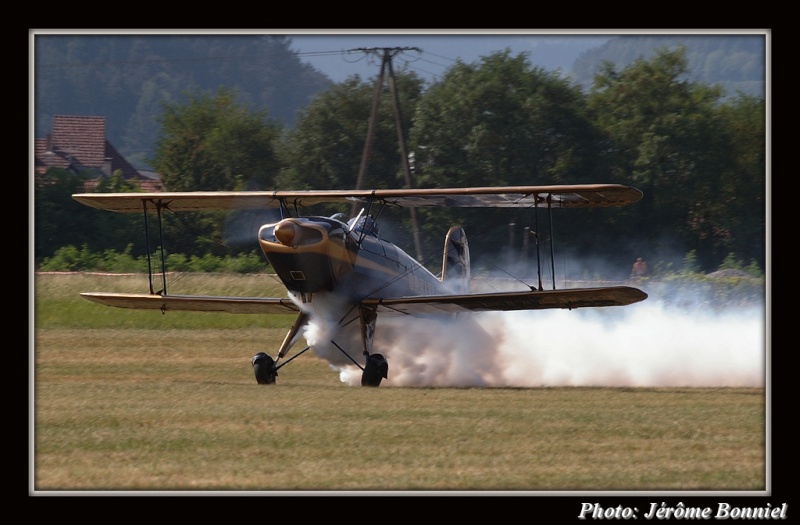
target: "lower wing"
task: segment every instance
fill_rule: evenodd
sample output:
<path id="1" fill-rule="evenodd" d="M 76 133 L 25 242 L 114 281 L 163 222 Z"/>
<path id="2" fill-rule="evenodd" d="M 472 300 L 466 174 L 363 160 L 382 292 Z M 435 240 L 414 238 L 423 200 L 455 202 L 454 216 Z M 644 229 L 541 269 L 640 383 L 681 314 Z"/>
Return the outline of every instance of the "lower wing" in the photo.
<path id="1" fill-rule="evenodd" d="M 362 300 L 362 305 L 375 308 L 380 314 L 420 315 L 463 312 L 531 310 L 546 309 L 568 309 L 590 307 L 623 306 L 647 299 L 647 294 L 637 288 L 618 286 L 612 287 L 535 291 L 505 292 L 404 297 L 396 298 L 369 298 Z M 81 294 L 85 299 L 112 307 L 169 311 L 195 311 L 257 314 L 296 313 L 301 310 L 289 298 L 236 297 L 181 295 L 169 295 L 91 292 Z"/>
<path id="2" fill-rule="evenodd" d="M 533 310 L 544 309 L 568 309 L 588 307 L 621 306 L 639 302 L 647 298 L 647 294 L 639 289 L 625 286 L 616 287 L 584 288 L 538 291 L 503 292 L 451 295 L 405 297 L 399 298 L 365 299 L 361 304 L 374 307 L 381 313 L 396 313 L 408 315 L 425 315 L 423 314 L 493 311 Z"/>
<path id="3" fill-rule="evenodd" d="M 236 297 L 181 295 L 171 295 L 116 293 L 90 292 L 80 294 L 85 298 L 91 301 L 114 307 L 136 309 L 149 309 L 165 311 L 194 311 L 263 314 L 282 313 L 296 313 L 301 310 L 288 298 Z"/>

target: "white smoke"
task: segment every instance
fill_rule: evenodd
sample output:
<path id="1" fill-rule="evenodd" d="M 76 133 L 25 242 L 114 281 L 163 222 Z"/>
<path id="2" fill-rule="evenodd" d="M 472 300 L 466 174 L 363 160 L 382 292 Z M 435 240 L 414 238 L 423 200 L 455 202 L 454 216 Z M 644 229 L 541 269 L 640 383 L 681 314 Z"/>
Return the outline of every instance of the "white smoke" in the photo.
<path id="1" fill-rule="evenodd" d="M 713 315 L 670 308 L 659 302 L 647 302 L 624 307 L 624 312 L 608 312 L 604 309 L 571 312 L 562 310 L 544 312 L 536 318 L 531 312 L 507 314 L 505 327 L 509 336 L 502 353 L 517 356 L 514 366 L 507 369 L 505 377 L 512 386 L 688 386 L 693 387 L 716 386 L 765 386 L 765 340 L 764 317 L 757 309 L 734 311 Z"/>
<path id="2" fill-rule="evenodd" d="M 372 353 L 382 353 L 389 363 L 389 373 L 380 386 L 533 387 L 550 386 L 601 386 L 660 387 L 765 386 L 766 320 L 762 306 L 711 313 L 707 309 L 670 306 L 651 298 L 641 303 L 622 307 L 485 313 L 433 319 L 379 316 Z M 341 329 L 333 317 L 313 316 L 304 336 L 317 355 L 327 360 L 347 385 L 360 385 L 361 369 L 329 341 L 334 341 L 363 365 L 360 327 L 357 320 Z"/>

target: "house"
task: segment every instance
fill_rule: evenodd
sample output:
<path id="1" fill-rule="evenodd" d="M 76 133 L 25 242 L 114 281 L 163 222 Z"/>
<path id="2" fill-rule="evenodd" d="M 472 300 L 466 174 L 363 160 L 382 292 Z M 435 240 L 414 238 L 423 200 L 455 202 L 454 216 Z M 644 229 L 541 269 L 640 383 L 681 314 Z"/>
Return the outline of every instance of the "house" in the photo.
<path id="1" fill-rule="evenodd" d="M 124 179 L 137 182 L 142 191 L 160 191 L 162 187 L 159 176 L 152 172 L 140 172 L 131 165 L 127 161 L 105 137 L 106 118 L 101 116 L 80 116 L 54 115 L 51 133 L 45 138 L 35 138 L 35 176 L 43 175 L 49 168 L 67 169 L 76 173 L 89 173 L 90 179 L 86 184 L 86 190 L 91 191 L 101 179 L 111 176 L 116 170 L 120 170 Z"/>

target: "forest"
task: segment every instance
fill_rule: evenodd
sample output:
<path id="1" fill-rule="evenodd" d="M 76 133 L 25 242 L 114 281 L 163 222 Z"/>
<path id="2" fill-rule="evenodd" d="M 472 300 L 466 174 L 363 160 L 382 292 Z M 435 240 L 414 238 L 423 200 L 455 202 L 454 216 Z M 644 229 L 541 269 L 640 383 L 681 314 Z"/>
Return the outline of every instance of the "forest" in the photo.
<path id="1" fill-rule="evenodd" d="M 457 63 L 438 81 L 428 86 L 412 71 L 398 71 L 393 79 L 399 106 L 393 105 L 391 90 L 384 85 L 374 125 L 374 138 L 362 187 L 395 188 L 407 186 L 400 160 L 398 128 L 407 144 L 413 187 L 426 187 L 616 183 L 638 187 L 645 195 L 639 203 L 622 209 L 569 211 L 554 214 L 556 245 L 574 277 L 619 278 L 637 257 L 645 257 L 655 271 L 668 272 L 688 263 L 707 273 L 731 264 L 763 272 L 767 264 L 768 212 L 766 103 L 763 97 L 742 93 L 728 94 L 718 85 L 690 80 L 685 48 L 662 49 L 648 59 L 637 59 L 622 68 L 604 61 L 586 90 L 564 75 L 533 66 L 524 54 L 513 56 L 508 50 L 492 54 L 473 64 Z M 187 90 L 179 97 L 153 94 L 155 150 L 149 162 L 170 191 L 352 188 L 361 164 L 377 80 L 353 77 L 336 85 L 299 66 L 297 72 L 313 81 L 314 87 L 294 95 L 303 99 L 290 122 L 233 87 Z M 144 254 L 154 248 L 145 244 L 141 219 L 87 209 L 71 201 L 70 194 L 82 191 L 83 180 L 73 174 L 52 170 L 35 187 L 35 256 L 39 262 L 66 246 Z M 452 222 L 466 229 L 476 266 L 489 266 L 500 260 L 524 260 L 522 233 L 534 226 L 530 213 L 514 210 L 423 209 L 418 214 L 423 253 L 433 268 L 440 265 L 443 236 Z M 236 221 L 250 229 L 265 217 L 203 216 L 166 223 L 165 246 L 185 256 L 250 254 L 255 245 L 233 234 Z M 411 253 L 411 225 L 406 211 L 382 217 L 385 236 Z M 97 191 L 136 191 L 128 182 L 111 176 Z M 401 107 L 399 129 L 394 108 Z"/>

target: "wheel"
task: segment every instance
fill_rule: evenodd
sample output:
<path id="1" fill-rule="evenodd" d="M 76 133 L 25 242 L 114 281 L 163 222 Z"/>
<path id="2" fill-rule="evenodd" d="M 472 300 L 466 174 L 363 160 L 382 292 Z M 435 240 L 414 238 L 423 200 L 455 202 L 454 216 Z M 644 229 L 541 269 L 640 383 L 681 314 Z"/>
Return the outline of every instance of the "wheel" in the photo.
<path id="1" fill-rule="evenodd" d="M 270 356 L 263 352 L 258 352 L 252 359 L 251 361 L 256 379 L 258 384 L 275 384 L 277 373 L 274 360 Z"/>
<path id="2" fill-rule="evenodd" d="M 379 386 L 383 378 L 387 378 L 388 374 L 388 363 L 381 354 L 373 354 L 367 356 L 365 366 L 362 374 L 361 385 L 364 386 L 371 386 L 375 387 Z"/>

